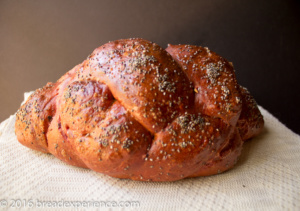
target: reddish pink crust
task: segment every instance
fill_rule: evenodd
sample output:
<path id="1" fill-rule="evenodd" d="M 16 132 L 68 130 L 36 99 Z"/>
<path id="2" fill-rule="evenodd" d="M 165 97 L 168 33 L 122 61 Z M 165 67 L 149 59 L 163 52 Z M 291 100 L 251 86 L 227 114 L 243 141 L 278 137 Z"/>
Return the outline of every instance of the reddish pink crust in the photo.
<path id="1" fill-rule="evenodd" d="M 141 39 L 127 39 L 108 43 L 98 48 L 81 64 L 76 66 L 55 83 L 49 83 L 43 88 L 36 91 L 18 111 L 15 126 L 16 135 L 20 143 L 32 149 L 52 154 L 61 160 L 71 165 L 87 168 L 115 177 L 146 181 L 172 181 L 184 178 L 210 175 L 223 172 L 233 167 L 241 153 L 243 141 L 259 134 L 263 127 L 263 119 L 252 96 L 237 83 L 232 64 L 206 48 L 187 45 L 170 46 L 165 50 L 154 43 Z"/>

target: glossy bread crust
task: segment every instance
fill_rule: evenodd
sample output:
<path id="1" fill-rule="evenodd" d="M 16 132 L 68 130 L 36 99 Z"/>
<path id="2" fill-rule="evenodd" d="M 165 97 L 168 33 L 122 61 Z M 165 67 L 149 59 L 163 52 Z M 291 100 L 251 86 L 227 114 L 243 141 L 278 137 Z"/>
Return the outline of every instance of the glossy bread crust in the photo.
<path id="1" fill-rule="evenodd" d="M 55 83 L 48 83 L 44 88 L 36 90 L 18 111 L 15 126 L 16 135 L 20 143 L 32 149 L 52 154 L 68 164 L 91 169 L 114 177 L 145 181 L 172 181 L 184 178 L 211 175 L 223 172 L 233 167 L 241 153 L 243 141 L 253 137 L 261 132 L 264 122 L 253 98 L 248 91 L 237 83 L 232 64 L 207 48 L 189 45 L 170 45 L 165 50 L 156 44 L 142 39 L 125 39 L 108 43 L 96 49 L 83 63 L 76 66 Z"/>

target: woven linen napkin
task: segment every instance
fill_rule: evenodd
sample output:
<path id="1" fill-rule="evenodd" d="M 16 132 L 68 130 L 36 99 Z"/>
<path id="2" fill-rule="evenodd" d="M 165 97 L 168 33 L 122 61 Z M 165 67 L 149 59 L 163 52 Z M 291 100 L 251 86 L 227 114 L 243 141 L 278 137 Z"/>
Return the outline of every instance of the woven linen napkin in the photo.
<path id="1" fill-rule="evenodd" d="M 261 107 L 259 107 L 264 117 L 265 127 L 261 135 L 245 143 L 242 154 L 237 164 L 233 169 L 219 175 L 195 178 L 172 182 L 141 182 L 114 178 L 89 170 L 68 165 L 51 155 L 35 151 L 25 147 L 17 141 L 14 131 L 15 114 L 0 124 L 0 209 L 12 209 L 21 207 L 30 210 L 84 210 L 88 209 L 113 210 L 300 210 L 300 137 L 287 128 L 267 111 Z M 26 98 L 30 93 L 25 93 Z"/>

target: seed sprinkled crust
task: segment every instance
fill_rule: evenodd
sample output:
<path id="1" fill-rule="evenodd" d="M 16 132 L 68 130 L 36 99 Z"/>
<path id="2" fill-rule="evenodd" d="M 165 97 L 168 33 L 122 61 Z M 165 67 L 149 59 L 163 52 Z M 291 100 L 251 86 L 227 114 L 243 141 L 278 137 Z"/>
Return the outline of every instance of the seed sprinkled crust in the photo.
<path id="1" fill-rule="evenodd" d="M 187 45 L 170 45 L 165 50 L 153 42 L 137 38 L 110 42 L 96 49 L 81 63 L 68 72 L 55 83 L 49 83 L 44 87 L 35 91 L 17 112 L 15 125 L 17 137 L 20 143 L 30 148 L 52 154 L 68 164 L 91 169 L 115 177 L 146 181 L 172 181 L 190 177 L 203 176 L 221 173 L 233 167 L 241 153 L 243 141 L 259 134 L 265 124 L 255 101 L 247 89 L 237 84 L 233 64 L 218 55 L 206 47 Z"/>

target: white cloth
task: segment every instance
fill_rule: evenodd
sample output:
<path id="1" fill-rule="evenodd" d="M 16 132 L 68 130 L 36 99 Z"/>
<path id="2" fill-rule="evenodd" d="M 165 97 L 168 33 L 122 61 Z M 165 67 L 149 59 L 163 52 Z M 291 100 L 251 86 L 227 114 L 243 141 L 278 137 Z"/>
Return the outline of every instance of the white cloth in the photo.
<path id="1" fill-rule="evenodd" d="M 13 203 L 19 206 L 21 201 L 24 208 L 32 207 L 36 209 L 41 208 L 41 202 L 50 202 L 48 209 L 53 210 L 72 202 L 78 202 L 79 209 L 85 209 L 84 202 L 88 203 L 89 208 L 100 206 L 96 203 L 90 204 L 97 201 L 101 204 L 101 210 L 106 209 L 114 203 L 120 203 L 130 201 L 139 201 L 139 208 L 119 208 L 115 209 L 156 210 L 300 210 L 300 136 L 288 129 L 267 111 L 260 107 L 265 121 L 265 128 L 262 134 L 250 141 L 245 143 L 243 151 L 239 161 L 233 169 L 225 173 L 213 176 L 189 179 L 173 182 L 142 182 L 112 178 L 108 176 L 88 170 L 71 166 L 66 164 L 52 156 L 26 148 L 17 141 L 14 131 L 15 114 L 0 124 L 0 201 L 2 208 L 12 207 Z M 67 209 L 74 210 L 74 204 Z M 106 208 L 102 202 L 107 202 Z M 44 203 L 43 207 L 48 208 Z"/>

